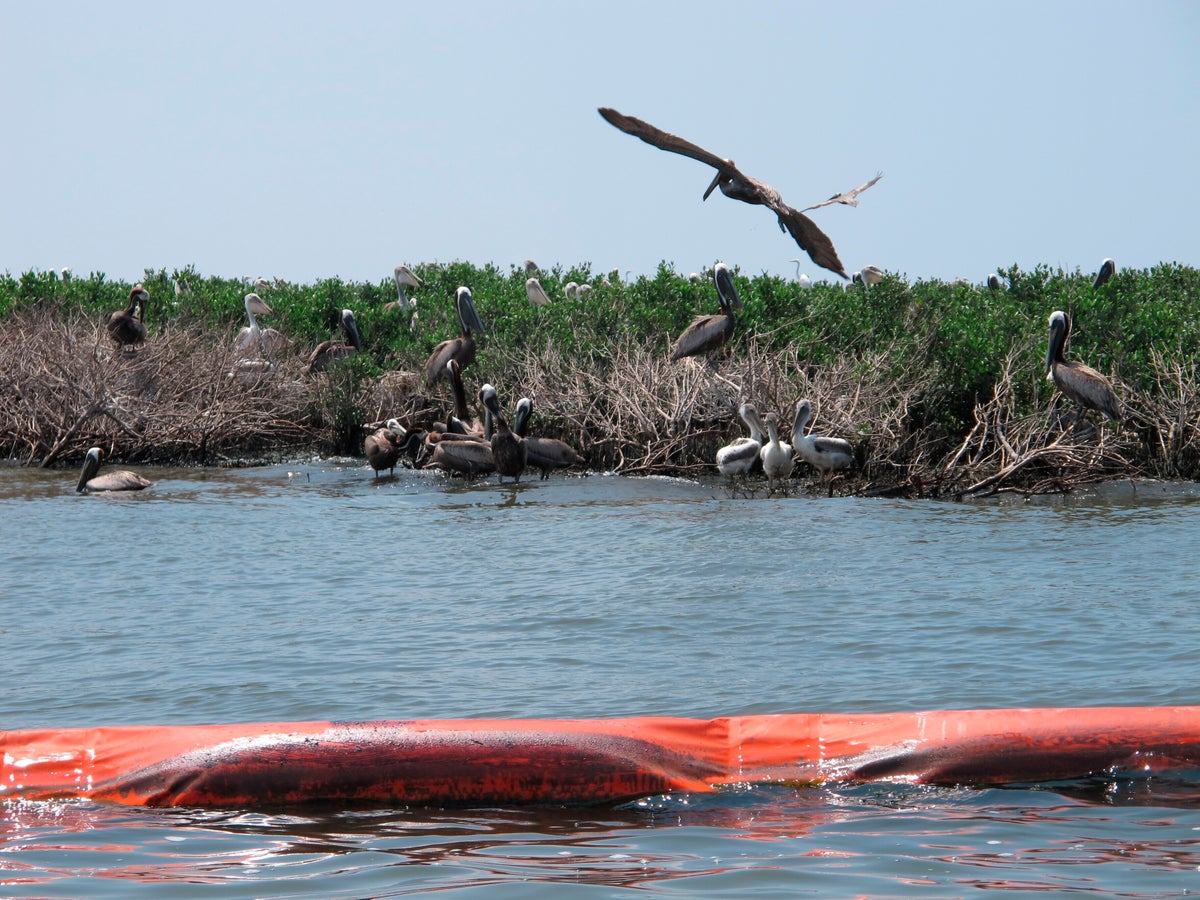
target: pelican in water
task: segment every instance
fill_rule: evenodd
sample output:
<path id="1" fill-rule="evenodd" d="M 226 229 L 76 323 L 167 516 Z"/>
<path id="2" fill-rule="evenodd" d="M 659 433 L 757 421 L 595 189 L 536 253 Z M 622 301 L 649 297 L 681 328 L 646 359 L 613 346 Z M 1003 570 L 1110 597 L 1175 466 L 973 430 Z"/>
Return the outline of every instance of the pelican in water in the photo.
<path id="1" fill-rule="evenodd" d="M 738 414 L 750 431 L 750 437 L 740 437 L 717 450 L 715 459 L 718 471 L 729 479 L 731 486 L 738 476 L 746 477 L 759 459 L 763 441 L 763 425 L 756 406 L 749 402 L 743 402 L 739 407 Z"/>
<path id="2" fill-rule="evenodd" d="M 510 428 L 503 414 L 495 387 L 485 383 L 479 392 L 480 401 L 490 413 L 494 428 L 490 441 L 490 445 L 495 468 L 500 480 L 507 476 L 518 482 L 527 464 L 527 452 L 524 439 Z"/>
<path id="3" fill-rule="evenodd" d="M 343 341 L 332 339 L 327 340 L 318 345 L 311 354 L 306 370 L 310 374 L 323 372 L 336 360 L 353 355 L 362 349 L 361 337 L 356 324 L 354 313 L 349 309 L 343 309 L 339 321 L 340 327 L 347 340 Z"/>
<path id="4" fill-rule="evenodd" d="M 523 397 L 518 401 L 512 429 L 525 443 L 527 465 L 539 469 L 541 473 L 541 481 L 547 479 L 552 470 L 568 468 L 573 465 L 581 465 L 587 463 L 587 458 L 564 441 L 558 439 L 527 436 L 527 431 L 533 408 L 531 397 Z"/>
<path id="5" fill-rule="evenodd" d="M 794 465 L 791 444 L 779 441 L 779 420 L 775 413 L 768 413 L 763 420 L 769 440 L 759 450 L 764 473 L 767 477 L 769 491 L 774 492 L 777 479 L 781 479 L 783 492 L 787 493 L 789 479 Z"/>
<path id="6" fill-rule="evenodd" d="M 385 304 L 384 308 L 387 312 L 395 309 L 408 310 L 416 305 L 416 301 L 408 297 L 407 289 L 418 289 L 421 285 L 421 281 L 407 265 L 397 265 L 394 270 L 394 279 L 397 287 L 398 299 Z"/>
<path id="7" fill-rule="evenodd" d="M 496 470 L 492 449 L 489 443 L 471 440 L 442 440 L 435 443 L 431 454 L 424 467 L 461 474 L 471 480 L 478 475 L 487 475 Z"/>
<path id="8" fill-rule="evenodd" d="M 526 291 L 530 304 L 536 307 L 547 306 L 551 304 L 551 300 L 539 281 L 537 277 L 529 277 L 526 282 Z"/>
<path id="9" fill-rule="evenodd" d="M 124 470 L 110 472 L 97 476 L 101 463 L 103 453 L 100 447 L 91 447 L 86 453 L 80 476 L 75 490 L 80 493 L 93 492 L 137 491 L 155 484 L 137 473 Z"/>
<path id="10" fill-rule="evenodd" d="M 717 290 L 721 313 L 697 317 L 680 336 L 673 347 L 671 358 L 673 362 L 685 357 L 709 354 L 727 343 L 734 331 L 734 308 L 743 308 L 727 264 L 719 263 L 714 268 L 714 282 Z"/>
<path id="11" fill-rule="evenodd" d="M 142 284 L 138 284 L 130 290 L 128 306 L 124 309 L 113 312 L 108 315 L 105 326 L 108 336 L 121 348 L 132 347 L 145 341 L 147 332 L 142 320 L 146 304 L 149 299 L 149 294 Z"/>
<path id="12" fill-rule="evenodd" d="M 830 497 L 832 494 L 832 477 L 834 472 L 849 467 L 854 459 L 852 445 L 845 439 L 807 434 L 805 430 L 813 417 L 811 400 L 803 399 L 797 403 L 792 433 L 792 445 L 802 460 L 808 463 L 817 470 L 822 483 L 827 485 Z"/>
<path id="13" fill-rule="evenodd" d="M 272 357 L 279 353 L 285 352 L 290 345 L 287 339 L 274 328 L 262 329 L 257 322 L 256 315 L 269 315 L 272 311 L 257 293 L 252 292 L 245 295 L 244 302 L 249 325 L 240 330 L 235 342 L 235 350 L 240 353 L 246 353 L 257 350 L 267 357 Z"/>
<path id="14" fill-rule="evenodd" d="M 400 457 L 406 436 L 406 432 L 397 419 L 393 418 L 388 420 L 385 426 L 376 430 L 364 439 L 364 452 L 377 479 L 385 468 L 389 471 L 389 475 L 394 475 L 394 468 Z"/>
<path id="15" fill-rule="evenodd" d="M 1049 318 L 1050 333 L 1045 366 L 1047 379 L 1052 381 L 1062 393 L 1081 407 L 1078 418 L 1087 410 L 1096 410 L 1110 420 L 1120 422 L 1120 407 L 1110 380 L 1094 369 L 1080 362 L 1065 360 L 1064 353 L 1071 331 L 1071 322 L 1063 311 L 1054 311 Z"/>
<path id="16" fill-rule="evenodd" d="M 986 281 L 987 287 L 992 291 L 999 291 L 1003 289 L 1003 284 L 1002 280 L 998 274 L 993 272 L 988 275 Z"/>
<path id="17" fill-rule="evenodd" d="M 806 212 L 836 203 L 856 207 L 858 203 L 858 195 L 871 187 L 881 179 L 883 173 L 881 172 L 867 182 L 847 192 L 836 194 L 826 200 L 805 208 L 800 212 Z"/>
<path id="18" fill-rule="evenodd" d="M 725 196 L 750 204 L 766 206 L 776 214 L 781 231 L 790 234 L 800 248 L 806 252 L 817 265 L 834 272 L 843 278 L 848 278 L 831 240 L 808 216 L 786 204 L 776 189 L 739 171 L 732 160 L 724 159 L 680 137 L 663 131 L 641 120 L 608 108 L 599 108 L 600 115 L 618 129 L 660 149 L 689 157 L 715 168 L 717 173 L 703 195 L 704 200 L 718 187 Z"/>
<path id="19" fill-rule="evenodd" d="M 1102 263 L 1093 284 L 1093 290 L 1097 290 L 1104 284 L 1111 279 L 1114 274 L 1116 269 L 1115 262 L 1112 258 L 1105 258 Z"/>
<path id="20" fill-rule="evenodd" d="M 441 342 L 434 350 L 426 362 L 425 375 L 428 384 L 435 384 L 445 375 L 447 362 L 453 358 L 459 362 L 460 370 L 465 370 L 475 358 L 476 348 L 473 332 L 485 335 L 486 331 L 476 311 L 470 289 L 464 286 L 457 288 L 454 304 L 461 332 L 458 337 Z"/>

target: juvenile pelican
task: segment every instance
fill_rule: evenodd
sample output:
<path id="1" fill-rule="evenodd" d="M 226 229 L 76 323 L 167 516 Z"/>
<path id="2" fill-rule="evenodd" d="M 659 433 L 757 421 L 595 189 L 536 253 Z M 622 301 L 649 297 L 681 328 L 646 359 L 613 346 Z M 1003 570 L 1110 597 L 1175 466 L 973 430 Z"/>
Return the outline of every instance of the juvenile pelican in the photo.
<path id="1" fill-rule="evenodd" d="M 673 362 L 689 356 L 709 354 L 724 345 L 732 336 L 735 323 L 733 309 L 743 307 L 728 267 L 723 263 L 718 263 L 714 268 L 714 282 L 717 290 L 721 313 L 697 317 L 679 337 L 674 346 L 671 357 Z"/>
<path id="2" fill-rule="evenodd" d="M 1065 360 L 1064 353 L 1071 331 L 1071 322 L 1063 311 L 1054 311 L 1049 318 L 1050 333 L 1045 366 L 1047 379 L 1052 381 L 1062 393 L 1081 407 L 1080 415 L 1087 409 L 1098 411 L 1111 420 L 1120 422 L 1120 408 L 1111 382 L 1102 374 L 1083 363 Z"/>
<path id="3" fill-rule="evenodd" d="M 759 458 L 763 440 L 762 423 L 756 406 L 749 402 L 743 402 L 738 409 L 739 416 L 749 429 L 751 436 L 738 438 L 729 444 L 722 447 L 716 453 L 716 464 L 719 472 L 728 478 L 731 485 L 738 476 L 746 476 Z"/>
<path id="4" fill-rule="evenodd" d="M 124 309 L 113 312 L 108 315 L 105 326 L 107 334 L 120 348 L 132 347 L 145 341 L 147 333 L 142 320 L 145 304 L 149 299 L 149 294 L 141 284 L 137 284 L 130 291 L 128 306 Z"/>
<path id="5" fill-rule="evenodd" d="M 571 281 L 564 286 L 564 296 L 569 300 L 577 300 L 579 296 L 580 288 L 579 284 L 577 282 Z"/>
<path id="6" fill-rule="evenodd" d="M 869 286 L 876 285 L 882 282 L 885 277 L 884 271 L 878 267 L 873 265 L 866 265 L 859 271 L 862 281 Z"/>
<path id="7" fill-rule="evenodd" d="M 763 420 L 768 436 L 767 442 L 763 444 L 760 453 L 764 474 L 768 477 L 768 490 L 774 492 L 776 479 L 782 479 L 784 493 L 788 492 L 788 482 L 794 465 L 791 444 L 779 441 L 779 418 L 773 413 L 768 413 Z"/>
<path id="8" fill-rule="evenodd" d="M 512 430 L 525 441 L 527 465 L 540 469 L 542 481 L 547 479 L 552 470 L 567 468 L 573 465 L 580 465 L 587 462 L 587 458 L 564 441 L 552 438 L 545 438 L 526 435 L 532 412 L 532 399 L 526 396 L 518 401 Z"/>
<path id="9" fill-rule="evenodd" d="M 813 466 L 818 472 L 821 482 L 828 485 L 829 496 L 832 496 L 832 476 L 835 471 L 851 466 L 854 457 L 852 445 L 844 439 L 822 436 L 806 435 L 805 430 L 813 416 L 811 400 L 803 399 L 797 403 L 792 434 L 792 444 L 801 459 Z"/>
<path id="10" fill-rule="evenodd" d="M 465 370 L 475 358 L 476 346 L 473 331 L 483 335 L 486 331 L 475 309 L 471 292 L 466 286 L 459 286 L 455 296 L 455 309 L 461 332 L 458 337 L 441 342 L 434 350 L 426 362 L 425 375 L 427 383 L 431 385 L 435 384 L 445 375 L 447 362 L 452 358 L 459 361 L 460 370 Z"/>
<path id="11" fill-rule="evenodd" d="M 415 306 L 416 301 L 408 297 L 407 289 L 418 289 L 421 285 L 421 281 L 407 265 L 397 265 L 394 270 L 394 278 L 398 293 L 398 299 L 383 305 L 386 312 L 397 309 L 407 310 Z"/>
<path id="12" fill-rule="evenodd" d="M 805 212 L 836 203 L 842 204 L 854 207 L 858 205 L 858 195 L 878 182 L 884 173 L 880 172 L 873 178 L 867 182 L 847 192 L 833 195 L 829 199 L 805 208 L 800 212 Z"/>
<path id="13" fill-rule="evenodd" d="M 491 415 L 495 430 L 491 437 L 490 444 L 496 471 L 501 482 L 505 476 L 512 477 L 517 483 L 527 464 L 527 452 L 524 439 L 510 429 L 501 409 L 495 387 L 489 384 L 484 384 L 480 391 L 480 400 Z"/>
<path id="14" fill-rule="evenodd" d="M 389 470 L 389 475 L 394 475 L 394 468 L 401 454 L 406 432 L 397 419 L 393 418 L 387 421 L 386 425 L 366 437 L 364 441 L 364 452 L 377 479 L 384 469 Z"/>
<path id="15" fill-rule="evenodd" d="M 347 339 L 343 341 L 332 339 L 324 341 L 316 347 L 310 356 L 306 371 L 311 374 L 325 371 L 335 360 L 350 356 L 361 351 L 362 346 L 354 315 L 350 309 L 343 309 L 339 321 L 340 327 Z"/>
<path id="16" fill-rule="evenodd" d="M 526 291 L 530 304 L 536 307 L 547 306 L 551 304 L 551 300 L 539 281 L 537 277 L 529 277 L 526 282 Z"/>
<path id="17" fill-rule="evenodd" d="M 523 264 L 524 270 L 528 278 L 529 277 L 534 277 L 540 274 L 540 269 L 534 260 L 530 259 L 526 259 Z"/>
<path id="18" fill-rule="evenodd" d="M 75 490 L 80 493 L 91 492 L 134 491 L 153 486 L 153 482 L 136 473 L 124 470 L 97 475 L 103 455 L 101 448 L 92 446 L 86 453 L 81 473 Z"/>
<path id="19" fill-rule="evenodd" d="M 844 278 L 848 277 L 831 240 L 815 223 L 801 212 L 784 203 L 778 191 L 769 185 L 745 175 L 737 169 L 732 160 L 724 159 L 680 137 L 663 131 L 639 119 L 624 115 L 613 109 L 600 107 L 599 112 L 602 117 L 620 130 L 660 149 L 689 157 L 717 169 L 716 175 L 703 195 L 704 200 L 718 187 L 725 196 L 750 204 L 766 206 L 776 214 L 781 231 L 789 233 L 798 245 L 820 266 L 834 272 Z"/>
<path id="20" fill-rule="evenodd" d="M 258 315 L 269 315 L 272 311 L 257 293 L 247 293 L 244 299 L 245 308 L 249 322 L 248 326 L 241 328 L 235 342 L 235 350 L 240 353 L 246 353 L 257 350 L 270 357 L 285 351 L 290 344 L 280 332 L 272 328 L 262 329 L 254 316 Z"/>
<path id="21" fill-rule="evenodd" d="M 1115 273 L 1115 261 L 1111 258 L 1107 258 L 1103 260 L 1093 284 L 1093 290 L 1096 290 L 1108 281 Z"/>

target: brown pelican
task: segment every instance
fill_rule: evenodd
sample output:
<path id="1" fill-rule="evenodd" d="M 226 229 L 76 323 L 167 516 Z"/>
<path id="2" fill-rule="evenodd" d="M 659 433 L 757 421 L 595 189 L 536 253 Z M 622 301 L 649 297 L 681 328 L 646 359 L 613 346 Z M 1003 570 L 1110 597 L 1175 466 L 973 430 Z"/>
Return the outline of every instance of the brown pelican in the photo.
<path id="1" fill-rule="evenodd" d="M 398 299 L 384 305 L 384 309 L 388 311 L 397 309 L 407 310 L 415 306 L 415 300 L 408 298 L 407 288 L 416 289 L 421 286 L 421 281 L 407 265 L 397 265 L 394 270 L 394 278 L 398 293 Z"/>
<path id="2" fill-rule="evenodd" d="M 761 447 L 760 454 L 763 470 L 767 477 L 769 490 L 774 491 L 776 479 L 782 479 L 784 493 L 788 491 L 788 482 L 794 465 L 791 444 L 779 441 L 779 418 L 773 413 L 768 413 L 763 420 L 768 436 L 767 442 Z"/>
<path id="3" fill-rule="evenodd" d="M 551 300 L 537 278 L 531 277 L 526 280 L 526 291 L 530 304 L 534 306 L 547 306 L 551 304 Z"/>
<path id="4" fill-rule="evenodd" d="M 732 160 L 723 159 L 682 138 L 663 131 L 639 119 L 624 115 L 613 109 L 600 107 L 599 112 L 604 119 L 622 131 L 663 150 L 687 156 L 717 169 L 717 174 L 703 195 L 705 200 L 717 186 L 725 196 L 750 204 L 766 206 L 777 215 L 780 229 L 789 233 L 800 247 L 808 253 L 815 263 L 843 277 L 848 277 L 831 240 L 815 223 L 801 212 L 784 203 L 778 191 L 769 185 L 745 175 L 737 169 Z"/>
<path id="5" fill-rule="evenodd" d="M 447 431 L 465 435 L 477 439 L 483 437 L 483 430 L 477 422 L 473 420 L 467 405 L 465 388 L 461 375 L 461 368 L 457 359 L 451 358 L 446 362 L 446 376 L 450 382 L 454 399 L 454 413 L 447 421 Z"/>
<path id="6" fill-rule="evenodd" d="M 1100 411 L 1107 419 L 1120 422 L 1120 409 L 1112 384 L 1105 376 L 1083 363 L 1065 360 L 1064 351 L 1071 332 L 1071 322 L 1063 311 L 1054 311 L 1049 318 L 1050 331 L 1048 349 L 1045 365 L 1048 380 L 1052 380 L 1062 393 L 1082 407 L 1079 414 L 1088 409 Z"/>
<path id="7" fill-rule="evenodd" d="M 716 455 L 716 464 L 719 472 L 729 478 L 731 485 L 738 476 L 746 476 L 759 458 L 763 440 L 762 429 L 763 425 L 756 407 L 752 403 L 744 402 L 739 407 L 738 414 L 750 431 L 750 437 L 741 437 L 720 448 Z"/>
<path id="8" fill-rule="evenodd" d="M 97 475 L 103 455 L 101 448 L 92 446 L 86 453 L 82 470 L 75 490 L 80 493 L 89 492 L 133 491 L 153 486 L 153 482 L 136 473 L 124 470 L 110 472 L 103 475 Z"/>
<path id="9" fill-rule="evenodd" d="M 452 358 L 458 360 L 461 371 L 465 370 L 475 358 L 476 348 L 473 332 L 485 335 L 486 331 L 475 309 L 471 292 L 466 286 L 457 288 L 455 299 L 455 308 L 460 328 L 459 337 L 441 342 L 434 350 L 428 359 L 425 368 L 426 382 L 431 385 L 436 383 L 445 375 L 447 362 Z"/>
<path id="10" fill-rule="evenodd" d="M 496 468 L 490 444 L 481 441 L 465 440 L 454 440 L 450 441 L 438 441 L 424 467 L 463 474 L 469 479 L 479 475 L 491 474 Z"/>
<path id="11" fill-rule="evenodd" d="M 364 441 L 364 452 L 377 479 L 384 468 L 389 470 L 389 474 L 394 475 L 394 468 L 401 454 L 406 432 L 397 419 L 393 418 L 387 421 L 386 425 L 366 437 Z"/>
<path id="12" fill-rule="evenodd" d="M 858 205 L 858 195 L 878 182 L 882 176 L 882 171 L 873 178 L 867 182 L 845 193 L 836 194 L 824 201 L 805 208 L 800 212 L 805 212 L 836 203 L 842 204 L 854 207 Z"/>
<path id="13" fill-rule="evenodd" d="M 527 465 L 540 469 L 542 480 L 548 479 L 551 470 L 567 468 L 573 465 L 583 465 L 588 459 L 564 441 L 558 439 L 530 436 L 526 434 L 532 411 L 532 400 L 528 397 L 519 399 L 512 428 L 517 435 L 524 439 Z"/>
<path id="14" fill-rule="evenodd" d="M 106 320 L 106 331 L 110 338 L 121 348 L 129 347 L 145 342 L 147 332 L 142 320 L 146 303 L 149 299 L 149 294 L 140 283 L 130 290 L 129 305 L 125 309 L 110 313 Z"/>
<path id="15" fill-rule="evenodd" d="M 1111 258 L 1107 258 L 1103 260 L 1093 284 L 1093 290 L 1096 290 L 1108 281 L 1115 273 L 1115 261 Z"/>
<path id="16" fill-rule="evenodd" d="M 997 273 L 991 273 L 987 276 L 986 283 L 990 291 L 1000 291 L 1003 287 L 1003 283 L 1000 277 Z"/>
<path id="17" fill-rule="evenodd" d="M 348 309 L 343 309 L 340 318 L 340 326 L 346 337 L 348 342 L 331 339 L 323 342 L 316 347 L 310 357 L 306 370 L 310 374 L 325 371 L 331 363 L 338 359 L 353 355 L 362 349 L 361 339 L 353 312 Z"/>
<path id="18" fill-rule="evenodd" d="M 697 317 L 680 336 L 674 346 L 671 357 L 675 361 L 690 356 L 707 354 L 722 347 L 732 336 L 734 329 L 734 308 L 742 308 L 742 304 L 728 268 L 724 263 L 718 263 L 714 268 L 714 278 L 721 310 L 718 314 Z"/>
<path id="19" fill-rule="evenodd" d="M 287 350 L 291 343 L 280 332 L 272 328 L 262 329 L 254 316 L 271 314 L 272 310 L 256 292 L 246 294 L 244 301 L 249 324 L 240 330 L 235 342 L 235 350 L 240 353 L 246 353 L 257 350 L 267 357 L 272 357 Z"/>
<path id="20" fill-rule="evenodd" d="M 484 384 L 480 391 L 480 400 L 491 415 L 495 430 L 491 437 L 490 444 L 496 471 L 501 482 L 505 476 L 512 477 L 518 483 L 527 463 L 527 452 L 524 439 L 509 428 L 499 403 L 496 389 L 491 384 Z"/>
<path id="21" fill-rule="evenodd" d="M 803 399 L 797 403 L 792 434 L 792 446 L 802 459 L 817 469 L 821 483 L 827 483 L 830 496 L 832 496 L 832 474 L 836 471 L 850 466 L 853 461 L 853 449 L 850 443 L 844 439 L 823 436 L 805 435 L 805 429 L 813 417 L 811 400 Z"/>

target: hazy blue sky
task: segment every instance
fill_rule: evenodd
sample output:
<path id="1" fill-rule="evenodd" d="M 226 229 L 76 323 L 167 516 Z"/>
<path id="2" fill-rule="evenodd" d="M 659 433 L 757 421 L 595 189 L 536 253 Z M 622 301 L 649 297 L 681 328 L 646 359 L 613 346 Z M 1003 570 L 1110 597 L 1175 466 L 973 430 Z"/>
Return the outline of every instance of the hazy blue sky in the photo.
<path id="1" fill-rule="evenodd" d="M 794 274 L 797 249 L 768 212 L 716 195 L 701 203 L 711 168 L 655 149 L 613 129 L 595 111 L 602 104 L 642 118 L 729 158 L 799 208 L 886 172 L 857 208 L 828 207 L 811 215 L 832 238 L 849 272 L 869 263 L 916 277 L 981 279 L 997 266 L 1046 264 L 1091 272 L 1109 255 L 1122 267 L 1149 267 L 1163 260 L 1200 265 L 1200 3 L 1180 2 L 686 2 L 210 2 L 5 3 L 0 15 L 0 94 L 7 123 L 0 151 L 6 183 L 0 213 L 0 267 L 12 272 L 62 267 L 136 280 L 145 268 L 195 266 L 205 275 L 380 280 L 399 262 L 590 263 L 595 269 L 652 272 L 662 259 L 686 273 L 721 259 L 750 273 Z"/>

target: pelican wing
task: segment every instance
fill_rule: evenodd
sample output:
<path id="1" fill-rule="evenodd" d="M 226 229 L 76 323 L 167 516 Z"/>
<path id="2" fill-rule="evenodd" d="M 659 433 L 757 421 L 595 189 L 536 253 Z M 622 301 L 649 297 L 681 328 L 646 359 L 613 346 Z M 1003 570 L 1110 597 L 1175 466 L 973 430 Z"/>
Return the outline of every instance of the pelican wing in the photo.
<path id="1" fill-rule="evenodd" d="M 456 338 L 443 341 L 437 345 L 427 361 L 425 368 L 425 377 L 428 384 L 435 384 L 441 380 L 446 373 L 446 365 L 452 359 L 456 359 L 458 353 L 461 349 L 461 339 Z"/>
<path id="2" fill-rule="evenodd" d="M 680 336 L 672 350 L 671 361 L 677 361 L 685 357 L 706 354 L 717 349 L 727 342 L 733 333 L 734 325 L 732 318 L 722 314 L 697 317 Z"/>
<path id="3" fill-rule="evenodd" d="M 642 120 L 622 114 L 612 108 L 600 108 L 599 113 L 607 121 L 618 129 L 662 150 L 686 156 L 711 166 L 732 177 L 747 179 L 730 161 L 722 158 L 682 138 L 659 129 Z"/>
<path id="4" fill-rule="evenodd" d="M 782 210 L 772 207 L 779 217 L 779 222 L 816 264 L 843 277 L 848 278 L 831 239 L 809 218 L 800 211 L 782 204 Z"/>
<path id="5" fill-rule="evenodd" d="M 800 211 L 805 212 L 836 203 L 839 203 L 852 206 L 857 206 L 858 202 L 857 197 L 860 193 L 871 187 L 881 179 L 883 173 L 879 173 L 874 178 L 852 190 L 844 193 L 836 194 L 828 199 L 814 205 L 805 208 Z"/>

